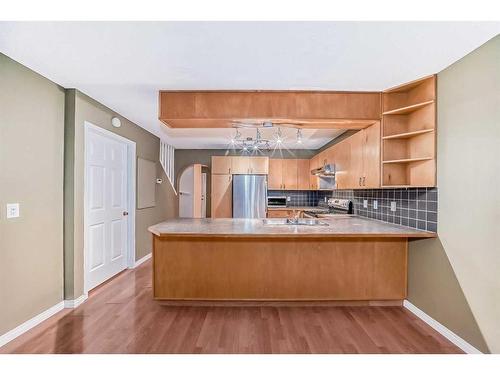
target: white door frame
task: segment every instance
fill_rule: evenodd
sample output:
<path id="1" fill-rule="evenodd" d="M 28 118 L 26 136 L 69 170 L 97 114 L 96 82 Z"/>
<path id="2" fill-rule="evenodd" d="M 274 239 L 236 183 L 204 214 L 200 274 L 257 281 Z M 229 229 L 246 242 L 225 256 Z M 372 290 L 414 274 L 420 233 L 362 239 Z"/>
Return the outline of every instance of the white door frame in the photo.
<path id="1" fill-rule="evenodd" d="M 88 241 L 87 236 L 88 202 L 86 181 L 88 169 L 87 160 L 87 152 L 86 147 L 88 134 L 90 130 L 100 133 L 127 145 L 127 205 L 128 219 L 127 228 L 128 232 L 127 241 L 127 254 L 126 256 L 128 268 L 133 268 L 135 264 L 135 231 L 136 183 L 136 143 L 124 137 L 95 125 L 87 121 L 84 121 L 85 134 L 84 139 L 84 252 L 83 256 L 84 268 L 84 294 L 88 293 L 86 282 L 87 271 L 86 262 L 87 247 Z"/>

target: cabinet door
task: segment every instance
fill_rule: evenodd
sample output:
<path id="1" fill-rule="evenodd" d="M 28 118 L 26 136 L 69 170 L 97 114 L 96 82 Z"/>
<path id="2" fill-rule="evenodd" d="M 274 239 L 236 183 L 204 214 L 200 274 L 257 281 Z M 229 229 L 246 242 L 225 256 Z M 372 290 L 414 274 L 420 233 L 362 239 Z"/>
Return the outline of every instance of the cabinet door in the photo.
<path id="1" fill-rule="evenodd" d="M 381 164 L 380 159 L 381 138 L 380 129 L 380 122 L 377 123 L 363 130 L 364 134 L 363 166 L 364 170 L 363 180 L 362 183 L 364 188 L 380 188 L 380 168 Z"/>
<path id="2" fill-rule="evenodd" d="M 364 129 L 356 133 L 352 136 L 346 140 L 350 143 L 350 166 L 348 174 L 349 176 L 349 188 L 355 189 L 359 189 L 363 188 L 363 179 L 364 173 L 363 160 L 365 137 Z"/>
<path id="3" fill-rule="evenodd" d="M 300 190 L 306 190 L 310 189 L 310 178 L 309 159 L 297 159 L 297 171 L 298 175 L 297 180 L 297 189 Z"/>
<path id="4" fill-rule="evenodd" d="M 283 168 L 282 173 L 283 185 L 283 189 L 288 190 L 297 190 L 297 182 L 298 178 L 297 171 L 297 159 L 283 159 L 282 164 Z"/>
<path id="5" fill-rule="evenodd" d="M 309 171 L 309 179 L 310 189 L 315 190 L 319 189 L 318 188 L 318 177 L 314 175 L 312 175 Z M 314 169 L 318 168 L 318 162 L 319 158 L 316 154 L 314 157 L 309 160 L 309 167 L 310 171 L 314 170 Z"/>
<path id="6" fill-rule="evenodd" d="M 276 210 L 272 209 L 274 210 L 268 210 L 267 217 L 270 218 L 288 218 L 290 215 L 289 210 L 283 209 L 285 210 Z"/>
<path id="7" fill-rule="evenodd" d="M 351 147 L 349 138 L 335 145 L 336 169 L 336 189 L 345 189 L 352 188 L 350 178 L 350 159 Z"/>
<path id="8" fill-rule="evenodd" d="M 250 164 L 249 157 L 241 156 L 234 156 L 230 159 L 232 159 L 232 170 L 231 174 L 250 174 Z"/>
<path id="9" fill-rule="evenodd" d="M 211 173 L 214 174 L 231 174 L 231 169 L 232 157 L 228 156 L 212 156 L 211 163 Z"/>
<path id="10" fill-rule="evenodd" d="M 249 163 L 250 173 L 253 174 L 268 174 L 269 168 L 269 158 L 267 157 L 250 157 L 249 159 Z"/>
<path id="11" fill-rule="evenodd" d="M 282 159 L 269 159 L 269 165 L 268 184 L 268 188 L 272 190 L 279 190 L 283 188 L 282 173 Z"/>
<path id="12" fill-rule="evenodd" d="M 218 175 L 212 174 L 211 193 L 211 218 L 232 218 L 232 175 L 228 174 L 224 175 L 220 174 Z"/>

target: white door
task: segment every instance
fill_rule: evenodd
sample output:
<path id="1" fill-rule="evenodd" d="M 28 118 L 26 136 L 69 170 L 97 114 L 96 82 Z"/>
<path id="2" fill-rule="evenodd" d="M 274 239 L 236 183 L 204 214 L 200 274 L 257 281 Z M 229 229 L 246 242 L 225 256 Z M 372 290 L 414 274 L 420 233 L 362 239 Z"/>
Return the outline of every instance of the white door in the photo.
<path id="1" fill-rule="evenodd" d="M 190 166 L 184 170 L 179 178 L 179 218 L 193 218 L 194 205 L 193 207 L 194 199 L 193 195 L 194 193 L 194 166 Z"/>
<path id="2" fill-rule="evenodd" d="M 86 137 L 86 158 L 85 199 L 86 203 L 85 236 L 85 286 L 86 292 L 123 270 L 127 267 L 127 223 L 128 216 L 127 191 L 127 144 L 89 127 Z"/>

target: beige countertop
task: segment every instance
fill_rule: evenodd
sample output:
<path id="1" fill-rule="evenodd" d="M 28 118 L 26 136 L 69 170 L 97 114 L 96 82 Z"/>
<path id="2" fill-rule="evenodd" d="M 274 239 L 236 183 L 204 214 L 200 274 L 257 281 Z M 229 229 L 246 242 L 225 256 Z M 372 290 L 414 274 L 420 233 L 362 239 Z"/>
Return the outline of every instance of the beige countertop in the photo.
<path id="1" fill-rule="evenodd" d="M 172 219 L 159 223 L 148 228 L 151 233 L 159 237 L 176 236 L 217 237 L 392 237 L 425 238 L 436 237 L 436 233 L 419 230 L 352 215 L 340 215 L 336 217 L 319 219 L 329 224 L 328 226 L 273 225 L 263 225 L 263 219 Z"/>

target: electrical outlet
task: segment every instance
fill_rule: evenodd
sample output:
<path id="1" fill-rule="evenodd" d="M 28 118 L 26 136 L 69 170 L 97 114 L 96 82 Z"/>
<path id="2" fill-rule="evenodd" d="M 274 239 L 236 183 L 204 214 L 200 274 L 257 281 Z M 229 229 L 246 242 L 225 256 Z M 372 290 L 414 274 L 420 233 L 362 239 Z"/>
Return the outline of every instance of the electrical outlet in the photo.
<path id="1" fill-rule="evenodd" d="M 396 210 L 396 203 L 397 202 L 393 201 L 390 203 L 390 211 L 391 211 L 395 212 Z"/>
<path id="2" fill-rule="evenodd" d="M 363 208 L 368 208 L 368 200 L 363 200 Z"/>
<path id="3" fill-rule="evenodd" d="M 378 209 L 378 202 L 379 201 L 375 200 L 373 202 L 373 209 L 376 210 Z"/>
<path id="4" fill-rule="evenodd" d="M 19 216 L 19 203 L 10 203 L 6 205 L 6 213 L 7 219 L 20 217 Z"/>
<path id="5" fill-rule="evenodd" d="M 291 197 L 289 196 L 287 196 L 287 200 L 286 198 L 287 202 L 290 202 L 291 201 Z"/>

